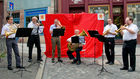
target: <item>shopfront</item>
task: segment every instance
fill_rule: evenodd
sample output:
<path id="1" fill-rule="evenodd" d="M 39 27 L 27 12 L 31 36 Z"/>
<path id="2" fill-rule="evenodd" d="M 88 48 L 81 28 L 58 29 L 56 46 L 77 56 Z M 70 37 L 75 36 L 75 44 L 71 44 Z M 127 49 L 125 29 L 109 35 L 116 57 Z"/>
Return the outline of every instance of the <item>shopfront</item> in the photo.
<path id="1" fill-rule="evenodd" d="M 35 9 L 32 9 L 24 10 L 24 19 L 25 17 L 24 22 L 24 27 L 27 27 L 29 23 L 32 19 L 33 16 L 39 17 L 39 14 L 47 14 L 48 12 L 48 8 L 39 8 Z"/>
<path id="2" fill-rule="evenodd" d="M 120 27 L 120 26 L 125 24 L 125 18 L 128 16 L 130 16 L 134 18 L 134 24 L 137 24 L 140 30 L 140 17 L 139 19 L 140 15 L 140 0 L 59 0 L 61 1 L 61 5 L 58 6 L 61 7 L 61 11 L 58 12 L 61 13 L 79 13 L 83 12 L 90 13 L 103 13 L 105 14 L 104 25 L 108 24 L 107 23 L 107 19 L 109 18 L 113 19 L 114 24 L 116 24 L 119 29 Z M 116 40 L 117 39 L 121 39 L 121 36 L 117 36 Z M 140 33 L 138 37 L 138 38 L 140 37 Z M 138 43 L 140 43 L 139 39 L 138 41 Z"/>

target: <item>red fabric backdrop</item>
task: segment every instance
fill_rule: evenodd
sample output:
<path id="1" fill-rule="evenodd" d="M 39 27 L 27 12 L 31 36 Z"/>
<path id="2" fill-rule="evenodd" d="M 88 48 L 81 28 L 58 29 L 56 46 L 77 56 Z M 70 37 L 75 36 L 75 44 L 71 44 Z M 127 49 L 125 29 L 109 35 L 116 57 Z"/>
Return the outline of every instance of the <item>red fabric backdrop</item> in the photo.
<path id="1" fill-rule="evenodd" d="M 54 19 L 58 19 L 61 23 L 63 25 L 66 27 L 65 35 L 61 37 L 61 56 L 63 57 L 67 57 L 67 42 L 66 40 L 73 35 L 74 35 L 74 31 L 75 29 L 79 29 L 81 33 L 83 29 L 88 33 L 87 31 L 90 30 L 96 30 L 100 32 L 98 33 L 102 34 L 103 30 L 104 22 L 103 20 L 98 20 L 97 15 L 98 14 L 92 14 L 82 13 L 80 14 L 46 14 L 46 21 L 42 21 L 42 22 L 44 26 L 44 34 L 46 46 L 46 50 L 45 54 L 47 57 L 51 57 L 52 53 L 51 36 L 49 32 L 50 26 L 54 23 Z M 80 52 L 82 57 L 93 57 L 97 58 L 101 56 L 102 54 L 103 47 L 103 43 L 100 42 L 96 39 L 91 37 L 87 37 L 85 38 L 86 40 L 86 45 L 83 46 L 83 50 L 86 50 L 81 52 Z M 57 47 L 56 50 L 55 56 L 57 56 Z M 94 51 L 95 48 L 95 53 Z M 85 51 L 85 56 L 84 54 Z M 97 47 L 94 47 L 95 46 Z"/>

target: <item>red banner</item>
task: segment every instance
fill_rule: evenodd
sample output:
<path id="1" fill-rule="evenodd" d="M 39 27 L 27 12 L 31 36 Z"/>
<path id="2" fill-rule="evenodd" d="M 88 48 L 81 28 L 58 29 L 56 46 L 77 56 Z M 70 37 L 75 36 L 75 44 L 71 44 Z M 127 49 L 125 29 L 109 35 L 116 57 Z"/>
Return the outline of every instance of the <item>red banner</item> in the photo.
<path id="1" fill-rule="evenodd" d="M 54 24 L 54 19 L 58 19 L 61 23 L 61 24 L 65 26 L 66 29 L 65 32 L 64 36 L 61 36 L 61 56 L 63 57 L 67 57 L 67 49 L 68 51 L 67 44 L 68 44 L 66 40 L 73 35 L 74 35 L 74 31 L 75 29 L 79 29 L 81 33 L 83 29 L 88 33 L 87 31 L 90 30 L 96 30 L 101 34 L 102 34 L 104 25 L 104 21 L 102 20 L 98 20 L 98 15 L 96 14 L 92 14 L 82 13 L 80 14 L 46 14 L 46 21 L 42 21 L 42 22 L 44 26 L 44 34 L 46 46 L 46 50 L 45 54 L 47 57 L 51 57 L 52 53 L 51 34 L 50 36 L 49 30 L 51 25 Z M 83 50 L 79 53 L 81 53 L 81 57 L 93 57 L 97 58 L 101 56 L 102 55 L 103 47 L 103 43 L 101 42 L 97 39 L 93 38 L 89 36 L 90 37 L 86 37 L 85 39 L 86 41 L 86 45 L 83 46 Z M 57 56 L 57 47 L 56 49 L 55 56 Z"/>

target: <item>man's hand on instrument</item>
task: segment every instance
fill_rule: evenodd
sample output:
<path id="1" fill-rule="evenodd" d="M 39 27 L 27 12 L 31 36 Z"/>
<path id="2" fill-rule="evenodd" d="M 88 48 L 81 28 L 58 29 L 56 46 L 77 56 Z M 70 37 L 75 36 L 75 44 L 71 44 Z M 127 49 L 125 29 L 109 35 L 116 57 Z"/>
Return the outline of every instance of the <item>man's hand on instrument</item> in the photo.
<path id="1" fill-rule="evenodd" d="M 127 29 L 127 28 L 123 26 L 122 25 L 121 30 L 123 30 Z"/>
<path id="2" fill-rule="evenodd" d="M 112 34 L 112 32 L 108 31 L 107 34 Z"/>
<path id="3" fill-rule="evenodd" d="M 61 27 L 56 26 L 58 27 L 55 28 L 60 29 Z"/>
<path id="4" fill-rule="evenodd" d="M 40 23 L 36 23 L 37 26 L 40 26 Z"/>
<path id="5" fill-rule="evenodd" d="M 107 30 L 106 35 L 110 34 L 109 30 L 108 32 Z"/>
<path id="6" fill-rule="evenodd" d="M 72 45 L 75 45 L 75 43 L 72 43 Z"/>

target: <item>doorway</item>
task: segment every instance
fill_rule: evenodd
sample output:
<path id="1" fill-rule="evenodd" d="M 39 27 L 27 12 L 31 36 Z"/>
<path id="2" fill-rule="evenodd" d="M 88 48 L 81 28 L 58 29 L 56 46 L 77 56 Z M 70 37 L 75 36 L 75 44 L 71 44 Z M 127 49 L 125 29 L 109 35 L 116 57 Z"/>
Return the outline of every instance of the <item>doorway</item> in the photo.
<path id="1" fill-rule="evenodd" d="M 113 22 L 118 28 L 119 29 L 121 25 L 124 25 L 124 14 L 123 5 L 116 5 L 114 6 L 113 7 Z M 116 37 L 116 39 L 121 39 L 122 37 L 119 33 Z"/>

